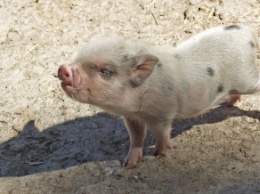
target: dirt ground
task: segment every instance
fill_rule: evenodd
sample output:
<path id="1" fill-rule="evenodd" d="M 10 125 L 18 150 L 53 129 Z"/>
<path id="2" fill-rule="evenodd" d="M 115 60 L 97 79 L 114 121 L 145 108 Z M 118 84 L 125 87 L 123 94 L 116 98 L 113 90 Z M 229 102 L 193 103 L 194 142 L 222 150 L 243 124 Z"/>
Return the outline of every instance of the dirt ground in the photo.
<path id="1" fill-rule="evenodd" d="M 114 35 L 137 39 L 160 45 L 175 45 L 201 30 L 221 24 L 245 23 L 250 25 L 260 37 L 260 0 L 207 0 L 203 1 L 195 0 L 147 0 L 143 1 L 105 0 L 63 0 L 57 1 L 29 0 L 21 1 L 1 0 L 0 5 L 0 62 L 0 173 L 0 194 L 9 194 L 45 193 L 54 194 L 147 193 L 151 194 L 170 193 L 187 193 L 254 194 L 260 192 L 260 95 L 245 96 L 234 108 L 217 107 L 206 114 L 197 118 L 173 122 L 172 141 L 173 147 L 166 157 L 152 157 L 154 137 L 149 134 L 145 142 L 144 159 L 135 169 L 127 170 L 121 167 L 121 163 L 128 151 L 129 139 L 121 118 L 102 113 L 86 104 L 81 104 L 68 98 L 61 89 L 57 76 L 57 70 L 60 64 L 71 62 L 81 47 L 92 37 Z"/>

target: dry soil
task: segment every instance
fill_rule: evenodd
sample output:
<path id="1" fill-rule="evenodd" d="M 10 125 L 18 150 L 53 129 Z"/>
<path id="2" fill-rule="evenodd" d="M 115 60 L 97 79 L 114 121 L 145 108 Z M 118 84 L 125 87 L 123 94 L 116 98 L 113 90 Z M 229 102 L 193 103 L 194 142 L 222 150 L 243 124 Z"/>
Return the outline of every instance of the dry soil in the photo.
<path id="1" fill-rule="evenodd" d="M 137 0 L 131 1 L 113 0 L 55 0 L 51 1 L 37 0 L 16 1 L 12 0 L 0 0 L 0 7 L 0 88 L 0 194 L 9 194 L 46 193 L 53 194 L 148 193 L 188 193 L 253 194 L 260 193 L 260 95 L 245 96 L 234 108 L 217 107 L 206 114 L 196 118 L 173 122 L 172 141 L 173 146 L 166 157 L 155 157 L 151 156 L 155 138 L 149 134 L 145 141 L 144 159 L 135 169 L 127 170 L 121 167 L 121 162 L 128 150 L 129 138 L 121 119 L 100 112 L 86 104 L 81 104 L 70 99 L 62 92 L 57 77 L 57 70 L 60 64 L 71 62 L 81 47 L 93 37 L 115 35 L 136 39 L 159 45 L 175 45 L 202 30 L 221 24 L 245 23 L 251 26 L 260 38 L 260 0 L 207 0 L 203 1 L 195 0 Z"/>

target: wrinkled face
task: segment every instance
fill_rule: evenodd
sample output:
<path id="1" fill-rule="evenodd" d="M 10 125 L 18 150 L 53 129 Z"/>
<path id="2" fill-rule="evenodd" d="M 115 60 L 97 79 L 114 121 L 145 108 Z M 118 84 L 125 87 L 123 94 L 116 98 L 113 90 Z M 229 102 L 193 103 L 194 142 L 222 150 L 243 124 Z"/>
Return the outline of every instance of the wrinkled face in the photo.
<path id="1" fill-rule="evenodd" d="M 64 91 L 72 98 L 78 101 L 95 105 L 108 110 L 120 109 L 126 107 L 128 102 L 124 101 L 127 97 L 133 99 L 136 92 L 131 91 L 142 84 L 147 77 L 152 73 L 154 66 L 158 63 L 158 58 L 152 55 L 146 54 L 139 55 L 141 49 L 137 49 L 136 45 L 120 39 L 109 38 L 91 42 L 79 55 L 75 62 L 69 65 L 62 65 L 58 71 L 58 76 L 61 81 L 61 85 Z"/>
<path id="2" fill-rule="evenodd" d="M 81 52 L 75 62 L 69 65 L 62 65 L 58 71 L 58 76 L 62 82 L 61 85 L 64 91 L 72 98 L 81 102 L 93 104 L 99 106 L 105 106 L 114 102 L 119 101 L 128 85 L 127 78 L 129 82 L 129 72 L 128 65 L 131 65 L 128 59 L 126 42 L 121 39 L 115 39 L 111 38 L 109 39 L 94 41 L 90 42 Z"/>
<path id="3" fill-rule="evenodd" d="M 88 103 L 100 106 L 105 106 L 112 103 L 113 100 L 118 103 L 128 85 L 127 81 L 128 75 L 114 64 L 112 62 L 102 61 L 86 61 L 83 63 L 73 63 L 69 65 L 62 65 L 59 69 L 58 74 L 61 81 L 61 85 L 64 91 L 72 98 L 81 102 Z"/>

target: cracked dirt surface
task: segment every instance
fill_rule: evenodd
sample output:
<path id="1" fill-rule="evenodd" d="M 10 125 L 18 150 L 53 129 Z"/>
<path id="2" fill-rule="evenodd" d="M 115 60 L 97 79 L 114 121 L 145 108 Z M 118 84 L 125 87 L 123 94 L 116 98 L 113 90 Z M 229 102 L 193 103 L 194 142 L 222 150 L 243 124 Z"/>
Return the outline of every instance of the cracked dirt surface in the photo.
<path id="1" fill-rule="evenodd" d="M 173 122 L 172 141 L 172 148 L 165 157 L 156 157 L 151 156 L 155 138 L 149 134 L 145 142 L 144 159 L 135 169 L 127 170 L 121 167 L 121 163 L 128 150 L 129 139 L 121 118 L 102 113 L 86 104 L 81 104 L 68 98 L 60 88 L 57 73 L 58 65 L 71 62 L 81 47 L 93 37 L 108 35 L 119 35 L 124 37 L 138 39 L 160 45 L 175 45 L 202 30 L 221 24 L 245 23 L 251 26 L 260 38 L 260 0 L 244 0 L 240 1 L 230 0 L 208 0 L 204 1 L 194 0 L 177 1 L 155 0 L 116 1 L 108 0 L 48 1 L 36 0 L 18 1 L 2 0 L 0 4 L 0 48 L 1 52 L 0 77 L 1 84 L 0 107 L 0 194 L 37 193 L 179 193 L 219 193 L 229 194 L 260 193 L 260 95 L 245 96 L 233 108 L 217 107 L 201 117 Z"/>

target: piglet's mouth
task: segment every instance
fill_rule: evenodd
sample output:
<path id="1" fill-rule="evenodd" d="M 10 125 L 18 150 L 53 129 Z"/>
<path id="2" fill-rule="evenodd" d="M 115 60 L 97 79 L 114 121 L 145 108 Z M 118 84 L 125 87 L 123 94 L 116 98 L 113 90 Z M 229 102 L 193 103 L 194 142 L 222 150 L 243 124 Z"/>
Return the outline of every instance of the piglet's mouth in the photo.
<path id="1" fill-rule="evenodd" d="M 69 88 L 74 88 L 72 84 L 63 82 L 61 82 L 61 85 L 63 89 L 67 88 L 71 87 Z"/>
<path id="2" fill-rule="evenodd" d="M 82 88 L 80 87 L 81 83 L 81 79 L 80 75 L 78 71 L 78 69 L 71 68 L 71 67 L 66 65 L 62 65 L 59 69 L 58 72 L 58 76 L 61 81 L 61 86 L 65 91 L 68 90 L 74 89 L 75 90 L 81 90 Z"/>
<path id="3" fill-rule="evenodd" d="M 80 78 L 79 80 L 73 80 L 73 82 L 66 82 L 62 81 L 61 83 L 61 87 L 65 90 L 80 90 L 84 89 L 79 86 L 81 81 L 80 82 Z"/>

